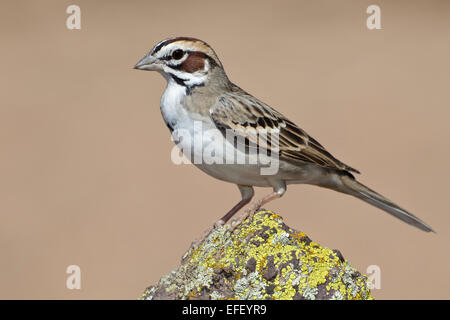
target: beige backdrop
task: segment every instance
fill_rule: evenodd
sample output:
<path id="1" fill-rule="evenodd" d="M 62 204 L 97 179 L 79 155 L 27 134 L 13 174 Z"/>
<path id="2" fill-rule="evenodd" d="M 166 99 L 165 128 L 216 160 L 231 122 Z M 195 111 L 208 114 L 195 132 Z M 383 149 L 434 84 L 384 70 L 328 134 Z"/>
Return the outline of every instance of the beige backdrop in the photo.
<path id="1" fill-rule="evenodd" d="M 409 209 L 436 229 L 437 234 L 428 234 L 411 227 L 360 201 L 334 192 L 309 186 L 291 186 L 284 198 L 266 206 L 281 214 L 289 225 L 305 232 L 314 240 L 326 246 L 337 248 L 363 273 L 370 264 L 381 267 L 381 289 L 372 291 L 375 298 L 449 298 L 450 280 L 449 238 L 450 114 L 450 1 L 376 1 L 381 6 L 382 30 L 366 29 L 366 9 L 373 1 L 67 1 L 1 1 L 0 8 L 1 77 L 0 134 L 0 298 L 50 299 L 113 298 L 136 299 L 144 289 L 176 266 L 189 244 L 239 200 L 239 192 L 234 185 L 216 181 L 190 165 L 176 166 L 169 160 L 173 144 L 159 112 L 159 100 L 166 84 L 159 74 L 133 70 L 132 66 L 159 40 L 172 36 L 194 36 L 209 42 L 219 55 L 231 80 L 287 115 L 327 147 L 337 158 L 361 170 L 362 181 Z M 66 290 L 66 267 L 73 264 L 80 265 L 82 273 L 82 290 Z M 65 23 L 69 4 L 81 5 L 82 30 L 67 30 Z M 257 196 L 270 191 L 259 188 Z"/>

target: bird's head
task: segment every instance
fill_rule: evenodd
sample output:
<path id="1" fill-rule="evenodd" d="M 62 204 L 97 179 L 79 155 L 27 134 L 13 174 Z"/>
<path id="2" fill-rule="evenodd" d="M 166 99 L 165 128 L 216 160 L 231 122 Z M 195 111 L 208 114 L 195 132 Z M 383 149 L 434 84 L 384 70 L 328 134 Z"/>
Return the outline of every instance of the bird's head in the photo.
<path id="1" fill-rule="evenodd" d="M 202 86 L 211 81 L 211 74 L 215 75 L 214 79 L 221 78 L 227 82 L 228 80 L 225 74 L 221 63 L 214 51 L 208 44 L 201 40 L 193 38 L 183 37 L 177 37 L 164 40 L 155 45 L 153 49 L 138 62 L 134 68 L 140 70 L 158 71 L 169 81 L 173 80 L 179 84 L 189 88 L 197 86 Z"/>

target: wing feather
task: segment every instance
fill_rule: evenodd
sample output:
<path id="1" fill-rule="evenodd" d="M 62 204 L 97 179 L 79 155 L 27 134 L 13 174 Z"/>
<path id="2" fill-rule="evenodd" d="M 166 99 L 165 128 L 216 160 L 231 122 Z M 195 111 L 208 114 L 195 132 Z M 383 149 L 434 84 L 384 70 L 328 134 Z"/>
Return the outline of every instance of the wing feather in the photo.
<path id="1" fill-rule="evenodd" d="M 251 144 L 260 148 L 258 138 L 266 137 L 263 141 L 265 145 L 270 147 L 274 142 L 270 140 L 270 135 L 262 135 L 257 133 L 265 132 L 272 129 L 279 130 L 278 146 L 280 159 L 290 162 L 299 163 L 312 163 L 318 166 L 359 173 L 359 171 L 345 164 L 337 159 L 332 155 L 316 140 L 310 136 L 302 129 L 289 120 L 280 113 L 244 91 L 235 88 L 233 92 L 224 93 L 218 98 L 217 102 L 210 110 L 210 114 L 211 118 L 215 124 L 224 134 L 227 129 L 232 131 L 237 136 L 243 136 L 247 148 Z"/>

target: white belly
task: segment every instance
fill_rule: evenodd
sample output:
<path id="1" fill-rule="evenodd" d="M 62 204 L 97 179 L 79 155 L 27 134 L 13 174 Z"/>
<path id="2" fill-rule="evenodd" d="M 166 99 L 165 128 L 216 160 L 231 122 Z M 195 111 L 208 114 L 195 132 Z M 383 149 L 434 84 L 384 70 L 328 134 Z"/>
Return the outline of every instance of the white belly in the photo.
<path id="1" fill-rule="evenodd" d="M 197 113 L 190 113 L 183 105 L 183 101 L 186 94 L 185 87 L 179 85 L 170 79 L 161 100 L 161 112 L 165 122 L 173 130 L 172 136 L 178 147 L 189 161 L 206 173 L 218 179 L 237 184 L 264 187 L 272 187 L 282 181 L 295 180 L 295 183 L 309 183 L 316 179 L 311 175 L 313 171 L 291 166 L 285 163 L 279 163 L 279 169 L 273 174 L 263 174 L 262 167 L 259 156 L 246 154 L 244 150 L 237 150 L 223 135 L 215 126 L 210 118 L 202 116 Z M 266 163 L 265 167 L 271 166 Z"/>

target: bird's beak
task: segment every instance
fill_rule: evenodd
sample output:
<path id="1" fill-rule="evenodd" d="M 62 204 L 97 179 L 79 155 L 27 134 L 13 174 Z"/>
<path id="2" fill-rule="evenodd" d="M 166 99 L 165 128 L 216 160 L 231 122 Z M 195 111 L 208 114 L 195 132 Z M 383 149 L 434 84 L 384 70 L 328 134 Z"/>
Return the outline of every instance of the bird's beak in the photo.
<path id="1" fill-rule="evenodd" d="M 156 58 L 150 55 L 145 55 L 134 67 L 134 69 L 143 70 L 149 70 L 149 71 L 158 69 L 157 68 L 157 64 L 154 63 L 158 60 Z"/>

